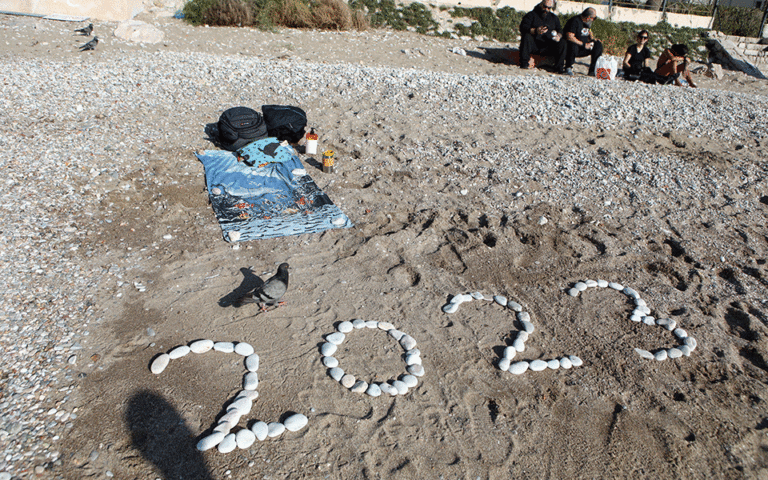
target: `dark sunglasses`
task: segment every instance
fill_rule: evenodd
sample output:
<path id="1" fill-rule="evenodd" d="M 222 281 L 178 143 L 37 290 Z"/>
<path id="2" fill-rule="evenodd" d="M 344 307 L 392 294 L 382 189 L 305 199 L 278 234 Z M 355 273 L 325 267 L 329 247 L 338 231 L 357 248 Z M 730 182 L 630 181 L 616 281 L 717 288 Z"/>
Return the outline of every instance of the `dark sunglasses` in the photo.
<path id="1" fill-rule="evenodd" d="M 550 11 L 554 8 L 549 6 L 543 5 L 542 4 L 542 9 L 546 10 L 550 10 Z"/>
<path id="2" fill-rule="evenodd" d="M 648 39 L 649 37 L 644 35 L 640 35 L 640 36 L 637 37 L 643 39 Z"/>

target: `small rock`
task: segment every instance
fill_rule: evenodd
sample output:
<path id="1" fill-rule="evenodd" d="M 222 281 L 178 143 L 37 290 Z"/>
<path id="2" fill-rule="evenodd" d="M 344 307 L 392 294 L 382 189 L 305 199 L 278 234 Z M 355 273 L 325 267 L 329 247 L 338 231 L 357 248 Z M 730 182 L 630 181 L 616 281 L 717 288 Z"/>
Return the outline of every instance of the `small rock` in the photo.
<path id="1" fill-rule="evenodd" d="M 238 342 L 234 347 L 234 352 L 242 356 L 248 357 L 254 353 L 254 348 L 250 344 L 243 342 Z"/>
<path id="2" fill-rule="evenodd" d="M 531 362 L 530 361 L 529 368 L 533 371 L 542 371 L 548 367 L 547 362 L 538 359 Z"/>
<path id="3" fill-rule="evenodd" d="M 402 382 L 409 388 L 413 388 L 417 386 L 418 382 L 418 380 L 415 376 L 411 375 L 403 375 L 401 379 Z"/>
<path id="4" fill-rule="evenodd" d="M 268 435 L 268 425 L 262 421 L 258 421 L 251 426 L 251 430 L 259 441 L 262 441 L 266 439 Z"/>
<path id="5" fill-rule="evenodd" d="M 599 279 L 597 281 L 597 286 L 600 288 L 605 288 L 609 286 L 609 282 Z"/>
<path id="6" fill-rule="evenodd" d="M 283 423 L 286 429 L 292 432 L 298 431 L 305 427 L 308 423 L 308 419 L 305 415 L 298 413 L 292 415 L 285 419 Z"/>
<path id="7" fill-rule="evenodd" d="M 349 390 L 355 393 L 364 393 L 368 388 L 368 383 L 362 380 L 357 380 L 354 384 Z"/>
<path id="8" fill-rule="evenodd" d="M 332 367 L 329 371 L 329 375 L 335 380 L 340 382 L 341 380 L 344 375 L 344 371 L 340 368 L 336 367 Z"/>
<path id="9" fill-rule="evenodd" d="M 235 438 L 236 444 L 239 449 L 246 449 L 250 447 L 255 442 L 256 438 L 255 434 L 250 430 L 246 429 L 242 429 L 236 433 Z"/>
<path id="10" fill-rule="evenodd" d="M 459 304 L 453 303 L 448 303 L 442 307 L 443 312 L 446 313 L 450 314 L 454 313 L 458 310 Z"/>
<path id="11" fill-rule="evenodd" d="M 425 372 L 423 366 L 421 365 L 410 365 L 412 366 L 408 366 L 406 370 L 411 374 L 415 376 L 419 377 L 423 376 Z"/>
<path id="12" fill-rule="evenodd" d="M 573 355 L 569 355 L 568 358 L 571 362 L 573 367 L 579 367 L 583 365 L 583 361 L 577 356 Z"/>
<path id="13" fill-rule="evenodd" d="M 498 368 L 503 371 L 508 371 L 511 363 L 509 358 L 504 357 L 499 360 L 498 364 Z"/>
<path id="14" fill-rule="evenodd" d="M 398 394 L 400 395 L 404 395 L 407 393 L 408 389 L 407 385 L 402 381 L 400 380 L 395 380 L 392 384 L 395 389 L 396 389 Z"/>
<path id="15" fill-rule="evenodd" d="M 684 356 L 689 357 L 691 353 L 691 350 L 689 346 L 685 345 L 681 345 L 677 347 L 676 348 L 681 351 Z"/>
<path id="16" fill-rule="evenodd" d="M 573 364 L 572 363 L 568 357 L 562 357 L 560 360 L 560 364 L 561 368 L 568 369 L 572 368 Z"/>
<path id="17" fill-rule="evenodd" d="M 697 341 L 692 337 L 689 336 L 684 339 L 683 340 L 685 344 L 689 347 L 691 351 L 695 350 L 697 346 Z"/>
<path id="18" fill-rule="evenodd" d="M 519 338 L 518 338 L 513 341 L 513 346 L 517 352 L 522 352 L 525 350 L 525 346 L 524 341 L 523 341 Z"/>
<path id="19" fill-rule="evenodd" d="M 557 359 L 551 359 L 546 362 L 548 368 L 549 368 L 553 370 L 560 368 L 560 361 Z"/>
<path id="20" fill-rule="evenodd" d="M 234 351 L 234 344 L 231 342 L 216 342 L 213 346 L 213 350 L 223 353 L 233 353 Z"/>
<path id="21" fill-rule="evenodd" d="M 381 322 L 381 321 L 377 323 L 377 326 L 380 330 L 387 331 L 394 329 L 394 325 L 392 323 L 386 322 Z"/>
<path id="22" fill-rule="evenodd" d="M 527 334 L 531 334 L 534 332 L 535 328 L 532 322 L 531 322 L 527 320 L 522 320 L 521 323 L 523 327 L 523 329 Z"/>
<path id="23" fill-rule="evenodd" d="M 570 288 L 568 291 L 568 295 L 573 296 L 571 297 L 576 297 L 579 295 L 580 291 L 574 287 L 575 288 Z"/>
<path id="24" fill-rule="evenodd" d="M 356 380 L 354 376 L 350 374 L 346 374 L 341 378 L 340 383 L 346 388 L 350 388 L 354 385 Z"/>
<path id="25" fill-rule="evenodd" d="M 416 347 L 416 342 L 414 338 L 409 335 L 403 335 L 399 341 L 404 350 L 408 351 Z"/>
<path id="26" fill-rule="evenodd" d="M 366 389 L 366 394 L 367 394 L 372 397 L 379 397 L 382 393 L 382 391 L 378 384 L 370 384 L 367 390 Z"/>
<path id="27" fill-rule="evenodd" d="M 420 356 L 421 355 L 412 353 L 412 351 L 409 351 L 405 358 L 406 365 L 409 365 L 422 364 L 422 361 Z"/>
<path id="28" fill-rule="evenodd" d="M 366 322 L 360 319 L 354 319 L 352 322 L 353 327 L 356 329 L 360 329 L 365 328 L 366 324 Z"/>
<path id="29" fill-rule="evenodd" d="M 671 348 L 667 350 L 667 354 L 670 359 L 673 359 L 680 358 L 683 354 L 681 350 L 677 348 Z"/>
<path id="30" fill-rule="evenodd" d="M 507 306 L 509 308 L 516 312 L 522 312 L 522 305 L 516 302 L 512 301 L 508 301 Z"/>
<path id="31" fill-rule="evenodd" d="M 186 355 L 191 351 L 189 346 L 183 345 L 182 346 L 178 346 L 171 350 L 168 354 L 171 360 L 172 359 L 177 359 L 182 357 Z"/>
<path id="32" fill-rule="evenodd" d="M 323 356 L 331 356 L 336 352 L 338 347 L 336 345 L 332 343 L 327 342 L 322 344 L 320 351 Z"/>
<path id="33" fill-rule="evenodd" d="M 353 324 L 351 322 L 347 321 L 343 321 L 338 325 L 337 330 L 341 333 L 345 334 L 351 332 L 354 328 Z"/>
<path id="34" fill-rule="evenodd" d="M 272 422 L 268 424 L 268 434 L 267 432 L 268 437 L 273 438 L 278 436 L 282 434 L 286 429 L 283 423 L 276 422 Z"/>
<path id="35" fill-rule="evenodd" d="M 326 336 L 326 340 L 331 343 L 335 345 L 340 345 L 345 339 L 345 334 L 344 334 L 340 332 L 335 332 Z"/>
<path id="36" fill-rule="evenodd" d="M 211 340 L 198 340 L 193 342 L 189 345 L 191 352 L 198 354 L 206 353 L 212 349 L 215 343 Z"/>
<path id="37" fill-rule="evenodd" d="M 220 444 L 223 439 L 225 438 L 226 434 L 222 432 L 215 432 L 200 440 L 197 444 L 197 450 L 201 451 L 205 451 L 210 449 Z"/>
<path id="38" fill-rule="evenodd" d="M 405 333 L 400 331 L 396 329 L 392 329 L 387 332 L 387 333 L 395 339 L 395 340 L 399 342 L 405 335 Z"/>
<path id="39" fill-rule="evenodd" d="M 338 366 L 339 362 L 335 357 L 331 356 L 324 356 L 322 360 L 323 365 L 329 368 L 333 368 Z"/>
<path id="40" fill-rule="evenodd" d="M 608 285 L 608 287 L 620 292 L 624 290 L 624 286 L 616 282 L 610 282 Z"/>
<path id="41" fill-rule="evenodd" d="M 237 447 L 236 440 L 236 435 L 232 433 L 228 433 L 222 440 L 218 445 L 218 451 L 221 453 L 228 453 L 233 451 Z"/>
<path id="42" fill-rule="evenodd" d="M 638 348 L 633 349 L 643 358 L 648 359 L 655 359 L 654 355 L 650 352 L 646 350 Z"/>
<path id="43" fill-rule="evenodd" d="M 585 283 L 587 287 L 592 288 L 598 287 L 598 282 L 594 280 L 585 280 L 584 283 Z"/>
<path id="44" fill-rule="evenodd" d="M 574 286 L 574 288 L 578 290 L 580 292 L 586 291 L 588 287 L 587 287 L 586 283 L 582 282 L 577 282 Z"/>
<path id="45" fill-rule="evenodd" d="M 366 321 L 365 324 L 366 328 L 373 329 L 379 328 L 378 327 L 378 322 L 374 320 L 368 320 L 370 321 Z"/>
<path id="46" fill-rule="evenodd" d="M 514 358 L 517 352 L 517 350 L 513 347 L 515 346 L 506 346 L 504 350 L 503 357 L 510 360 Z"/>
<path id="47" fill-rule="evenodd" d="M 246 369 L 250 372 L 255 372 L 258 370 L 260 361 L 258 354 L 254 353 L 246 357 L 245 361 Z"/>
<path id="48" fill-rule="evenodd" d="M 162 373 L 168 365 L 170 361 L 170 356 L 164 353 L 158 356 L 152 363 L 150 369 L 151 372 L 156 375 Z"/>
<path id="49" fill-rule="evenodd" d="M 529 366 L 529 363 L 525 361 L 520 361 L 522 362 L 516 362 L 510 365 L 509 370 L 510 373 L 517 375 L 519 375 L 523 373 L 528 370 Z"/>
<path id="50" fill-rule="evenodd" d="M 245 374 L 243 382 L 243 390 L 255 390 L 258 386 L 258 372 L 250 372 Z"/>
<path id="51" fill-rule="evenodd" d="M 497 295 L 492 298 L 495 302 L 503 307 L 507 307 L 508 301 L 506 297 L 498 295 Z"/>
<path id="52" fill-rule="evenodd" d="M 680 339 L 684 339 L 688 336 L 687 331 L 681 328 L 677 328 L 672 332 Z"/>
<path id="53" fill-rule="evenodd" d="M 659 361 L 663 361 L 667 359 L 668 358 L 668 354 L 666 350 L 658 350 L 654 355 L 655 360 Z"/>

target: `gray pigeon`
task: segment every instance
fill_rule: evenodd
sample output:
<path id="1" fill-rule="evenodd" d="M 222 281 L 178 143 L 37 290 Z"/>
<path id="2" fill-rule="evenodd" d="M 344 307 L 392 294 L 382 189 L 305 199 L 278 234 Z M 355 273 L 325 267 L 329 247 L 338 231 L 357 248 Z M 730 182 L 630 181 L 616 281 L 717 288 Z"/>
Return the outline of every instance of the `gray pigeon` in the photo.
<path id="1" fill-rule="evenodd" d="M 75 32 L 80 34 L 83 36 L 90 36 L 93 30 L 93 25 L 92 23 L 85 27 L 80 29 L 76 29 Z"/>
<path id="2" fill-rule="evenodd" d="M 239 302 L 240 305 L 250 303 L 258 303 L 262 311 L 266 311 L 266 306 L 273 305 L 282 305 L 285 303 L 280 301 L 287 290 L 289 281 L 289 264 L 282 262 L 279 266 L 276 274 L 270 278 L 262 285 L 251 294 L 245 296 Z"/>
<path id="3" fill-rule="evenodd" d="M 98 43 L 98 37 L 94 36 L 94 38 L 85 44 L 80 47 L 79 46 L 80 51 L 93 50 Z"/>

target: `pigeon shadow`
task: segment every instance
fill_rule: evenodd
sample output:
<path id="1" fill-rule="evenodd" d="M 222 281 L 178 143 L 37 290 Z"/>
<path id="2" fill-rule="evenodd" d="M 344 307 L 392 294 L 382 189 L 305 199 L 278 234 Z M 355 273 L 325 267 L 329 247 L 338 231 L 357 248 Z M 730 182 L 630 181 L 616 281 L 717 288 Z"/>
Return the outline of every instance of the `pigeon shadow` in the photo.
<path id="1" fill-rule="evenodd" d="M 161 472 L 164 479 L 192 478 L 202 480 L 213 480 L 202 455 L 196 448 L 194 436 L 176 409 L 159 394 L 149 391 L 140 391 L 131 397 L 125 412 L 125 421 L 130 431 L 132 446 Z"/>
<path id="2" fill-rule="evenodd" d="M 240 270 L 243 275 L 243 278 L 240 285 L 231 292 L 218 301 L 219 306 L 224 307 L 234 306 L 236 308 L 240 308 L 238 301 L 256 289 L 262 286 L 264 282 L 261 278 L 254 274 L 250 268 L 243 267 Z"/>

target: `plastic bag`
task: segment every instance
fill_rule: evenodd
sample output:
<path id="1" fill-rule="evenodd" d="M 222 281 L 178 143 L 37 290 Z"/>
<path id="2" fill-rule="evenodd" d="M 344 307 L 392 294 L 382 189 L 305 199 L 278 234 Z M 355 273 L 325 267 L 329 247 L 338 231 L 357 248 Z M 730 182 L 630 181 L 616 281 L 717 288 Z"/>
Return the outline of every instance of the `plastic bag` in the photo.
<path id="1" fill-rule="evenodd" d="M 600 79 L 609 80 L 614 80 L 616 76 L 618 69 L 618 63 L 616 59 L 612 57 L 608 56 L 602 56 L 597 59 L 595 73 L 596 78 Z"/>

